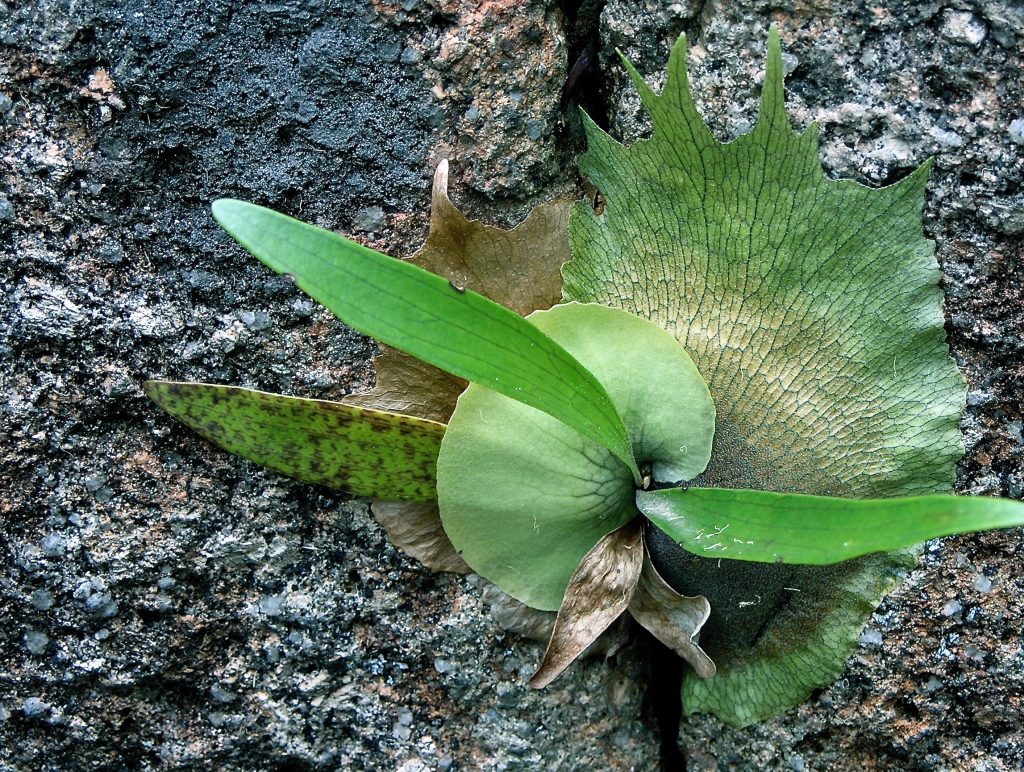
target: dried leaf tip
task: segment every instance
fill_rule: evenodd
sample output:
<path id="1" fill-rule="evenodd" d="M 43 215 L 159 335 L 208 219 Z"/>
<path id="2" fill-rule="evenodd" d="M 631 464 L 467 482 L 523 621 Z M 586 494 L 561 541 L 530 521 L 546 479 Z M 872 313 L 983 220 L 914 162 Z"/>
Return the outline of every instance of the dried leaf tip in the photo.
<path id="1" fill-rule="evenodd" d="M 436 502 L 424 503 L 394 502 L 374 500 L 371 505 L 371 511 L 378 523 L 385 529 L 392 544 L 410 556 L 420 561 L 426 568 L 437 572 L 442 571 L 463 574 L 471 573 L 471 569 L 455 550 L 443 529 Z"/>
<path id="2" fill-rule="evenodd" d="M 643 565 L 642 529 L 635 520 L 601 539 L 582 560 L 567 587 L 563 601 L 557 615 L 553 632 L 541 665 L 530 681 L 530 686 L 539 689 L 551 683 L 601 635 L 629 606 L 640 578 Z"/>
<path id="3" fill-rule="evenodd" d="M 433 179 L 432 197 L 447 196 L 449 168 L 449 159 L 441 159 L 436 166 Z"/>
<path id="4" fill-rule="evenodd" d="M 700 631 L 710 615 L 710 603 L 705 596 L 685 596 L 677 593 L 661 576 L 646 553 L 640 580 L 629 607 L 630 615 L 660 641 L 689 663 L 699 678 L 709 678 L 715 675 L 717 669 L 715 663 L 701 648 L 697 642 Z"/>

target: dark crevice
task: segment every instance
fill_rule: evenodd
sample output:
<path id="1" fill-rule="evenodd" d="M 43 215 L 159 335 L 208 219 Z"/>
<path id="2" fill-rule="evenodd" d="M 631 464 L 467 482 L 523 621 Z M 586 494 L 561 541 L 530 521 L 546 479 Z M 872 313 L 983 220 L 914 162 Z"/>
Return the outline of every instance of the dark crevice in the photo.
<path id="1" fill-rule="evenodd" d="M 557 0 L 565 19 L 565 32 L 568 45 L 568 71 L 561 95 L 560 104 L 573 142 L 582 141 L 582 133 L 576 108 L 583 109 L 600 129 L 608 130 L 612 111 L 605 92 L 601 61 L 600 18 L 607 0 Z M 686 757 L 679 744 L 679 733 L 682 716 L 681 688 L 686 666 L 685 661 L 646 630 L 637 625 L 640 656 L 647 661 L 649 675 L 647 691 L 644 697 L 644 711 L 657 728 L 659 740 L 660 770 L 664 772 L 678 772 L 686 769 Z M 676 487 L 670 484 L 660 484 L 649 476 L 648 468 L 644 488 Z M 595 193 L 594 207 L 604 209 L 599 193 Z"/>
<path id="2" fill-rule="evenodd" d="M 566 38 L 568 43 L 568 56 L 569 68 L 560 101 L 562 111 L 566 112 L 574 105 L 582 109 L 603 129 L 607 129 L 609 124 L 609 108 L 602 86 L 603 81 L 600 64 L 600 19 L 606 0 L 559 0 L 558 4 L 565 17 Z"/>
<path id="3" fill-rule="evenodd" d="M 646 656 L 649 676 L 647 690 L 644 699 L 645 708 L 653 717 L 659 737 L 660 772 L 673 772 L 686 769 L 686 756 L 679 743 L 679 733 L 682 716 L 682 703 L 681 688 L 687 665 L 685 661 L 648 631 L 640 627 L 641 654 Z M 673 487 L 689 487 L 685 482 L 675 485 L 653 481 L 650 487 L 655 490 Z M 653 527 L 648 521 L 645 525 L 645 546 L 648 542 L 647 531 Z"/>
<path id="4" fill-rule="evenodd" d="M 644 700 L 644 709 L 656 725 L 659 737 L 660 771 L 665 772 L 675 772 L 686 769 L 686 757 L 679 744 L 679 732 L 682 715 L 681 688 L 686 666 L 682 659 L 645 629 L 639 628 L 639 640 L 641 653 L 645 651 L 648 668 L 648 685 Z"/>
<path id="5" fill-rule="evenodd" d="M 693 44 L 703 39 L 706 26 L 705 14 L 708 4 L 708 0 L 701 0 L 692 17 L 692 29 L 688 34 L 688 41 Z"/>
<path id="6" fill-rule="evenodd" d="M 783 609 L 791 603 L 794 597 L 791 593 L 787 595 L 779 595 L 773 607 L 770 612 L 755 632 L 749 645 L 752 649 L 761 639 L 767 631 L 772 622 L 776 621 Z"/>

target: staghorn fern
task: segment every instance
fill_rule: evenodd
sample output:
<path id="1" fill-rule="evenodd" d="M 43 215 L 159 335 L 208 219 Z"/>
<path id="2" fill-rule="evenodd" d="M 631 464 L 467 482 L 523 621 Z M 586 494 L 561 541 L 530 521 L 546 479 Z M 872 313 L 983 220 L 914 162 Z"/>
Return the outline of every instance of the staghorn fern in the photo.
<path id="1" fill-rule="evenodd" d="M 572 210 L 565 249 L 565 206 L 556 203 L 509 234 L 465 220 L 446 198 L 446 164 L 437 170 L 431 236 L 416 260 L 442 277 L 253 204 L 217 201 L 213 216 L 236 240 L 354 327 L 396 348 L 380 356 L 378 389 L 338 405 L 219 386 L 148 381 L 145 391 L 163 408 L 223 447 L 296 477 L 375 497 L 374 510 L 398 545 L 438 570 L 476 571 L 531 608 L 558 613 L 534 686 L 547 684 L 625 611 L 693 665 L 683 688 L 685 706 L 742 725 L 779 713 L 837 677 L 867 616 L 913 562 L 913 545 L 934 536 L 1024 524 L 1024 505 L 1013 501 L 949 496 L 962 444 L 957 428 L 966 392 L 944 339 L 938 266 L 920 225 L 927 163 L 896 185 L 876 190 L 826 178 L 818 161 L 815 129 L 795 133 L 784 110 L 780 42 L 772 30 L 760 116 L 753 132 L 725 145 L 714 140 L 689 98 L 683 38 L 674 46 L 664 93 L 656 96 L 626 63 L 654 124 L 653 138 L 625 148 L 586 121 L 589 148 L 580 166 L 605 197 L 602 212 L 580 202 Z M 557 297 L 557 267 L 565 262 L 561 305 L 545 310 Z M 484 288 L 514 312 L 473 290 Z"/>

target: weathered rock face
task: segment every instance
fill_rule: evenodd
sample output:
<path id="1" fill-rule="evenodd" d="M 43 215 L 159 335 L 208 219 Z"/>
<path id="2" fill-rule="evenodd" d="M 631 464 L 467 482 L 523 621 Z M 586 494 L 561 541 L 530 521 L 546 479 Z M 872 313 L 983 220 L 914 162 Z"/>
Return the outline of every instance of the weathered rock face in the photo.
<path id="1" fill-rule="evenodd" d="M 525 768 L 650 764 L 657 746 L 640 713 L 642 669 L 634 658 L 613 673 L 596 661 L 577 669 L 559 689 L 537 694 L 524 684 L 540 656 L 537 645 L 510 637 L 490 619 L 477 587 L 466 579 L 431 575 L 391 548 L 361 502 L 286 480 L 218 452 L 163 416 L 140 395 L 140 381 L 155 376 L 234 383 L 309 396 L 338 397 L 368 382 L 372 346 L 232 245 L 207 215 L 210 199 L 228 194 L 270 204 L 396 252 L 412 253 L 424 235 L 433 161 L 449 154 L 467 183 L 453 184 L 453 195 L 497 217 L 514 218 L 531 202 L 573 189 L 570 149 L 558 140 L 558 93 L 567 68 L 560 16 L 551 6 L 491 3 L 473 11 L 427 3 L 373 3 L 84 2 L 69 16 L 64 2 L 5 9 L 1 111 L 5 186 L 0 205 L 2 236 L 4 443 L 2 599 L 5 623 L 0 630 L 0 767 L 21 769 L 102 767 L 333 768 Z"/>
<path id="2" fill-rule="evenodd" d="M 0 765 L 16 768 L 215 766 L 222 768 L 652 768 L 658 756 L 655 727 L 642 713 L 644 666 L 632 649 L 618 655 L 614 670 L 598 661 L 583 662 L 541 694 L 524 686 L 541 648 L 502 632 L 491 620 L 473 580 L 429 574 L 390 547 L 361 501 L 283 479 L 215 450 L 162 415 L 141 396 L 140 381 L 155 376 L 231 383 L 332 399 L 368 383 L 372 346 L 232 245 L 207 216 L 209 200 L 227 194 L 274 206 L 394 253 L 411 253 L 425 232 L 430 171 L 439 157 L 453 158 L 452 194 L 473 212 L 507 224 L 539 201 L 574 190 L 573 147 L 557 107 L 568 64 L 565 24 L 555 2 L 180 2 L 82 2 L 1 3 L 0 127 L 4 187 L 0 189 L 2 453 L 0 601 L 7 622 L 0 630 Z M 691 74 L 700 107 L 721 137 L 742 131 L 752 121 L 767 23 L 779 22 L 789 58 L 790 113 L 799 125 L 819 120 L 828 172 L 876 184 L 896 179 L 929 155 L 937 156 L 926 222 L 946 271 L 951 341 L 972 386 L 961 487 L 975 493 L 1024 494 L 1020 396 L 1024 391 L 1024 302 L 1021 296 L 1024 15 L 1011 1 L 959 4 L 798 2 L 612 3 L 601 17 L 604 75 L 611 130 L 626 140 L 643 134 L 635 99 L 609 54 L 618 45 L 648 74 L 662 71 L 671 40 L 682 30 L 692 35 Z M 1024 765 L 1022 615 L 1018 533 L 944 540 L 875 617 L 844 679 L 787 716 L 739 732 L 702 717 L 682 726 L 694 765 L 709 768 L 1016 768 Z"/>

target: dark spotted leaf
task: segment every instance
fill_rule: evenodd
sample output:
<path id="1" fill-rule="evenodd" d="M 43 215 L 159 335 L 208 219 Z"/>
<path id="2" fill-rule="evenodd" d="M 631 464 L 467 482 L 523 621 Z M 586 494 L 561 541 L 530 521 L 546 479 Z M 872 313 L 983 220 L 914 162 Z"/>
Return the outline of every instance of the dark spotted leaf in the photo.
<path id="1" fill-rule="evenodd" d="M 430 502 L 435 498 L 436 460 L 445 425 L 411 417 L 323 401 L 284 396 L 242 388 L 196 383 L 146 381 L 144 391 L 161 408 L 219 446 L 235 454 L 301 480 L 348 491 L 357 495 L 412 501 Z"/>

